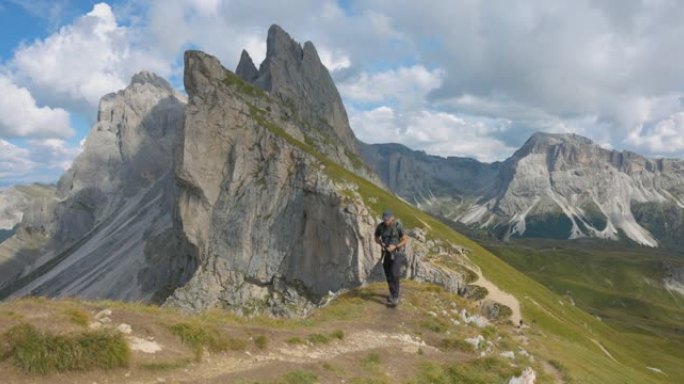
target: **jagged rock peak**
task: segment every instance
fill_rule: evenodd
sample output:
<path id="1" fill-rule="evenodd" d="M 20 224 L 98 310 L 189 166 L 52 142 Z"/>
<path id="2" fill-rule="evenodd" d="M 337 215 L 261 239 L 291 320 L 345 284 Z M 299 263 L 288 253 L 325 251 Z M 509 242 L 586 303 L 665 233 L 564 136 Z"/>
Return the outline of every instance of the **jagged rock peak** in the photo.
<path id="1" fill-rule="evenodd" d="M 144 85 L 145 84 L 149 84 L 154 86 L 165 90 L 172 94 L 173 89 L 167 80 L 163 78 L 152 72 L 146 71 L 141 71 L 133 76 L 131 80 L 131 85 L 138 84 Z"/>
<path id="2" fill-rule="evenodd" d="M 266 57 L 259 67 L 258 76 L 250 82 L 282 99 L 287 100 L 293 107 L 300 120 L 310 122 L 321 121 L 325 124 L 313 127 L 315 132 L 308 132 L 314 135 L 321 134 L 329 138 L 339 139 L 343 145 L 353 153 L 356 153 L 356 139 L 349 125 L 348 118 L 339 93 L 329 72 L 322 63 L 312 42 L 306 42 L 303 47 L 279 26 L 274 24 L 268 29 Z M 241 76 L 247 81 L 249 76 Z"/>
<path id="3" fill-rule="evenodd" d="M 590 139 L 580 135 L 572 133 L 557 133 L 535 132 L 522 147 L 529 146 L 550 146 L 562 144 L 578 145 L 579 146 L 595 145 L 595 143 Z"/>
<path id="4" fill-rule="evenodd" d="M 278 57 L 292 60 L 296 62 L 301 61 L 303 57 L 303 50 L 300 44 L 296 41 L 286 32 L 279 26 L 275 24 L 272 24 L 268 31 L 267 38 L 267 47 L 266 58 L 261 65 L 263 67 L 270 59 Z"/>
<path id="5" fill-rule="evenodd" d="M 258 71 L 252 59 L 247 51 L 243 49 L 241 55 L 240 60 L 235 72 L 237 75 L 246 81 L 251 82 L 255 80 L 258 76 Z"/>
<path id="6" fill-rule="evenodd" d="M 593 141 L 585 137 L 571 133 L 554 133 L 536 132 L 517 150 L 513 156 L 513 158 L 518 158 L 523 157 L 532 153 L 541 153 L 546 152 L 549 148 L 557 146 L 579 148 L 600 148 Z"/>

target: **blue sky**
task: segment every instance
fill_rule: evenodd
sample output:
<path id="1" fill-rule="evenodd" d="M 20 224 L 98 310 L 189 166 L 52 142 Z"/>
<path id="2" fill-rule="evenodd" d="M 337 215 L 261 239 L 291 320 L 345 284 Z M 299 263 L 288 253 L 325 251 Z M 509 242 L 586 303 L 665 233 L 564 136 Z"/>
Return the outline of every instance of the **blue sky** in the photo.
<path id="1" fill-rule="evenodd" d="M 322 0 L 263 1 L 201 0 L 123 0 L 104 2 L 76 0 L 0 0 L 0 141 L 0 186 L 38 181 L 54 182 L 71 163 L 95 119 L 99 97 L 125 87 L 133 73 L 149 69 L 170 80 L 179 90 L 182 86 L 180 57 L 185 49 L 197 48 L 219 57 L 227 68 L 235 68 L 241 49 L 246 48 L 258 64 L 265 54 L 265 34 L 270 24 L 278 23 L 298 41 L 312 40 L 336 81 L 348 110 L 353 131 L 365 142 L 398 142 L 439 156 L 468 156 L 484 161 L 504 160 L 535 131 L 579 133 L 606 147 L 631 150 L 651 156 L 681 157 L 684 153 L 684 27 L 684 2 L 664 0 L 577 1 L 521 0 L 514 3 L 497 1 Z"/>

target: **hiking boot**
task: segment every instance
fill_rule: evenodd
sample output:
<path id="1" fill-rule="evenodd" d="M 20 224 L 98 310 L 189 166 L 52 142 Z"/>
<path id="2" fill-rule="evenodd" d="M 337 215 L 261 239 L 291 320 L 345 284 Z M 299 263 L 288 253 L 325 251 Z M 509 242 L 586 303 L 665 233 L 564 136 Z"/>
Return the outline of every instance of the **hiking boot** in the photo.
<path id="1" fill-rule="evenodd" d="M 398 298 L 391 298 L 390 301 L 389 305 L 394 307 L 400 304 L 400 299 Z"/>

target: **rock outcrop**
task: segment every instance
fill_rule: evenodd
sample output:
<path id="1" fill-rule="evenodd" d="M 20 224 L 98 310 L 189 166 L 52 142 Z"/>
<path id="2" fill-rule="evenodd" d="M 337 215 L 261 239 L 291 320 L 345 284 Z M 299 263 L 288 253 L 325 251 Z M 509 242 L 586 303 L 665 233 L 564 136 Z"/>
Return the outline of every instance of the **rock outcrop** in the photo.
<path id="1" fill-rule="evenodd" d="M 17 234 L 0 245 L 0 257 L 14 261 L 0 265 L 0 297 L 33 294 L 158 301 L 164 298 L 194 270 L 193 259 L 177 251 L 182 248 L 174 234 L 174 219 L 175 187 L 172 170 L 173 146 L 177 131 L 182 124 L 184 112 L 184 99 L 172 89 L 167 81 L 151 73 L 142 72 L 136 75 L 125 90 L 103 97 L 99 106 L 98 119 L 87 138 L 84 149 L 58 183 L 56 200 L 27 209 Z"/>
<path id="2" fill-rule="evenodd" d="M 655 247 L 662 243 L 681 245 L 680 237 L 672 235 L 684 224 L 684 161 L 669 159 L 649 159 L 627 151 L 621 152 L 604 149 L 585 138 L 577 135 L 536 133 L 504 163 L 484 164 L 472 160 L 430 157 L 395 146 L 374 145 L 363 148 L 364 157 L 395 192 L 431 212 L 477 228 L 484 228 L 505 239 L 515 236 L 562 238 L 596 237 L 616 240 L 624 236 L 639 244 Z M 664 216 L 651 213 L 658 210 L 667 212 L 668 222 L 656 219 Z M 420 182 L 414 182 L 412 177 L 417 177 Z"/>
<path id="3" fill-rule="evenodd" d="M 269 93 L 269 95 L 283 105 L 282 113 L 292 119 L 297 121 L 305 141 L 331 160 L 376 183 L 381 182 L 375 173 L 368 169 L 359 156 L 357 140 L 350 127 L 348 117 L 339 93 L 329 72 L 322 63 L 314 46 L 309 40 L 303 46 L 277 25 L 273 25 L 268 29 L 266 57 L 259 67 L 258 72 L 247 51 L 243 52 L 235 73 L 242 79 Z"/>
<path id="4" fill-rule="evenodd" d="M 0 190 L 0 243 L 13 235 L 17 227 L 22 221 L 25 212 L 30 209 L 31 205 L 38 204 L 46 205 L 56 198 L 56 189 L 53 185 L 37 184 L 19 185 Z"/>
<path id="5" fill-rule="evenodd" d="M 202 52 L 190 51 L 185 54 L 185 84 L 189 97 L 185 123 L 180 134 L 181 142 L 176 171 L 179 188 L 179 215 L 183 234 L 191 246 L 200 266 L 190 281 L 174 293 L 166 303 L 192 310 L 199 310 L 222 305 L 266 307 L 277 313 L 306 309 L 307 305 L 321 302 L 328 293 L 363 284 L 376 263 L 372 238 L 374 219 L 361 201 L 343 204 L 345 186 L 326 172 L 326 166 L 304 142 L 304 132 L 295 120 L 285 117 L 284 106 L 267 95 L 244 87 L 250 87 L 222 67 L 218 60 Z"/>

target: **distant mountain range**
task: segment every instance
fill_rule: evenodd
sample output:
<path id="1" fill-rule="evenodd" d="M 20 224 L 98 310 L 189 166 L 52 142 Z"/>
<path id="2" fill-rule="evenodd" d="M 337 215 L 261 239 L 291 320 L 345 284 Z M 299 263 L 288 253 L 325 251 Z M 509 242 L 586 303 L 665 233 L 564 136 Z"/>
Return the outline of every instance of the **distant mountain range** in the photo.
<path id="1" fill-rule="evenodd" d="M 362 157 L 394 192 L 429 212 L 474 228 L 491 232 L 503 239 L 514 237 L 537 237 L 563 239 L 590 237 L 618 240 L 627 239 L 644 246 L 655 247 L 663 245 L 682 249 L 684 242 L 680 235 L 684 229 L 684 161 L 673 159 L 650 159 L 632 152 L 607 150 L 580 135 L 536 133 L 506 161 L 489 164 L 466 158 L 442 158 L 411 150 L 398 144 L 361 145 Z"/>

